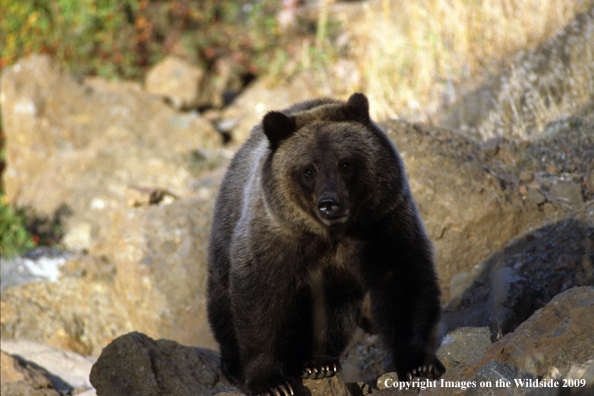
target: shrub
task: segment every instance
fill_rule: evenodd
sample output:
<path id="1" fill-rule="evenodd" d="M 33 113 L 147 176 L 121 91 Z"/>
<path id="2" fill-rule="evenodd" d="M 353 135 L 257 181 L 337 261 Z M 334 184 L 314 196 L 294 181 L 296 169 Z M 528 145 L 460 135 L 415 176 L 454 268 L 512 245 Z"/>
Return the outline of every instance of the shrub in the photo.
<path id="1" fill-rule="evenodd" d="M 0 193 L 0 256 L 3 258 L 11 257 L 27 250 L 33 249 L 37 244 L 37 238 L 26 228 L 27 218 L 24 209 L 20 208 L 15 209 L 9 206 L 5 193 Z"/>

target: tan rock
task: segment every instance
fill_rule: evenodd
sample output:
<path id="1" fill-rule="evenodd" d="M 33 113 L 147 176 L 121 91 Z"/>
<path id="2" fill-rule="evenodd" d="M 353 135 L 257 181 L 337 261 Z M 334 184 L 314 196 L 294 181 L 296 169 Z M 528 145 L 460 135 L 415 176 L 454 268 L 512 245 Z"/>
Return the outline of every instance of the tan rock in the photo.
<path id="1" fill-rule="evenodd" d="M 8 396 L 26 395 L 43 396 L 58 396 L 61 394 L 53 389 L 52 382 L 44 371 L 31 365 L 31 364 L 21 361 L 3 351 L 0 351 L 0 367 L 1 389 L 1 394 Z"/>
<path id="2" fill-rule="evenodd" d="M 204 74 L 203 70 L 190 64 L 182 59 L 171 55 L 155 65 L 147 72 L 145 84 L 148 92 L 167 98 L 173 105 L 177 109 L 192 107 L 197 104 L 199 90 Z"/>
<path id="3" fill-rule="evenodd" d="M 5 289 L 1 296 L 0 322 L 2 337 L 10 338 L 25 337 L 57 347 L 77 352 L 84 355 L 97 355 L 103 346 L 116 336 L 130 331 L 134 328 L 131 321 L 135 319 L 135 312 L 129 313 L 112 288 L 101 282 L 92 282 L 82 278 L 64 278 L 58 283 L 43 281 L 19 285 Z"/>
<path id="4" fill-rule="evenodd" d="M 61 381 L 52 385 L 57 390 L 64 393 L 68 392 L 79 395 L 82 392 L 90 392 L 95 393 L 89 380 L 90 371 L 95 359 L 66 350 L 38 342 L 22 339 L 17 340 L 4 338 L 2 341 L 2 349 L 10 354 L 17 355 L 21 358 L 36 365 L 47 369 L 53 378 L 59 377 Z M 4 374 L 2 377 L 4 382 Z"/>

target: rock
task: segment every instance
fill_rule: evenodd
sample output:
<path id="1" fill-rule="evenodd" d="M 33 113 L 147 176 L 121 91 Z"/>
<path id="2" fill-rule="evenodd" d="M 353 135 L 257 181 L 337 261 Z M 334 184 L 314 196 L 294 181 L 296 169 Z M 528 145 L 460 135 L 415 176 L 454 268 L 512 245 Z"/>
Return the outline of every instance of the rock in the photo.
<path id="1" fill-rule="evenodd" d="M 40 396 L 60 396 L 60 393 L 52 388 L 52 383 L 44 371 L 5 353 L 4 351 L 0 351 L 0 362 L 1 394 L 8 396 L 19 396 L 23 395 Z"/>
<path id="2" fill-rule="evenodd" d="M 23 337 L 45 342 L 84 354 L 95 355 L 113 338 L 136 329 L 151 335 L 157 335 L 188 344 L 216 348 L 206 317 L 204 297 L 206 276 L 207 245 L 213 201 L 210 196 L 207 200 L 196 198 L 181 199 L 164 206 L 156 205 L 112 211 L 104 220 L 108 230 L 101 244 L 96 243 L 91 251 L 94 255 L 84 259 L 72 259 L 62 264 L 62 270 L 67 272 L 58 283 L 42 282 L 6 288 L 2 294 L 2 333 L 4 337 Z"/>
<path id="3" fill-rule="evenodd" d="M 500 138 L 496 137 L 498 138 L 493 138 L 488 140 L 483 143 L 482 142 L 481 148 L 485 156 L 494 157 L 498 153 L 500 145 L 504 142 L 504 138 Z"/>
<path id="4" fill-rule="evenodd" d="M 529 188 L 527 192 L 526 199 L 526 201 L 533 205 L 538 205 L 542 204 L 546 202 L 546 198 L 544 194 L 538 189 Z"/>
<path id="5" fill-rule="evenodd" d="M 68 250 L 79 251 L 87 250 L 91 246 L 92 240 L 92 226 L 89 222 L 84 222 L 72 227 L 63 237 L 62 242 Z"/>
<path id="6" fill-rule="evenodd" d="M 450 282 L 450 296 L 452 299 L 461 296 L 466 289 L 472 282 L 469 272 L 462 272 L 453 276 Z"/>
<path id="7" fill-rule="evenodd" d="M 591 171 L 587 176 L 586 183 L 587 187 L 591 193 L 594 193 L 594 171 Z"/>
<path id="8" fill-rule="evenodd" d="M 0 351 L 1 373 L 2 382 L 17 382 L 19 381 L 26 382 L 34 388 L 52 388 L 52 381 L 47 377 L 43 370 L 36 368 L 31 365 L 18 360 L 3 351 Z"/>
<path id="9" fill-rule="evenodd" d="M 561 171 L 557 165 L 555 164 L 549 164 L 546 168 L 546 172 L 553 174 L 557 174 L 561 173 Z"/>
<path id="10" fill-rule="evenodd" d="M 398 375 L 394 372 L 389 372 L 391 373 L 386 373 L 382 375 L 378 378 L 376 382 L 376 386 L 379 390 L 388 389 L 390 388 L 393 383 L 399 381 Z"/>
<path id="11" fill-rule="evenodd" d="M 382 344 L 377 334 L 370 335 L 359 328 L 341 358 L 342 371 L 340 376 L 346 383 L 365 382 L 373 381 L 377 378 L 378 374 L 388 371 L 389 367 L 389 355 Z"/>
<path id="12" fill-rule="evenodd" d="M 350 396 L 351 394 L 345 384 L 338 375 L 333 377 L 327 378 L 319 380 L 303 380 L 303 384 L 309 391 L 309 393 L 306 393 L 302 391 L 297 393 L 305 394 L 309 394 L 318 396 L 326 395 L 330 396 Z"/>
<path id="13" fill-rule="evenodd" d="M 297 102 L 310 99 L 318 96 L 315 90 L 315 85 L 304 76 L 297 76 L 288 85 L 272 87 L 273 82 L 262 79 L 257 80 L 245 88 L 227 109 L 223 110 L 222 119 L 228 122 L 234 122 L 236 126 L 232 132 L 232 143 L 237 144 L 243 143 L 247 138 L 252 128 L 261 122 L 264 115 L 268 111 L 285 109 Z"/>
<path id="14" fill-rule="evenodd" d="M 581 186 L 570 182 L 557 182 L 550 188 L 551 201 L 556 202 L 562 205 L 569 205 L 573 207 L 578 208 L 583 204 L 583 196 Z"/>
<path id="15" fill-rule="evenodd" d="M 465 272 L 470 273 L 475 265 L 502 247 L 511 239 L 532 227 L 536 228 L 547 220 L 544 212 L 527 208 L 518 197 L 516 204 L 502 188 L 501 178 L 506 175 L 497 173 L 501 162 L 498 158 L 488 160 L 489 167 L 481 158 L 482 150 L 476 142 L 449 131 L 422 125 L 393 120 L 381 123 L 403 158 L 412 193 L 429 236 L 435 247 L 437 270 L 445 301 L 451 299 L 451 281 L 455 275 Z M 480 327 L 487 324 L 476 324 Z"/>
<path id="16" fill-rule="evenodd" d="M 589 364 L 592 357 L 591 350 L 583 347 L 594 343 L 594 334 L 591 330 L 594 326 L 594 288 L 589 286 L 571 288 L 555 297 L 547 305 L 536 312 L 513 332 L 508 334 L 481 353 L 470 358 L 445 373 L 441 378 L 445 381 L 474 381 L 482 367 L 484 369 L 481 375 L 488 371 L 490 376 L 508 377 L 510 367 L 517 368 L 520 376 L 527 376 L 529 372 L 535 378 L 549 379 L 553 370 L 560 378 L 567 377 L 573 366 Z M 436 387 L 422 391 L 419 395 L 452 395 L 452 388 Z M 494 390 L 485 387 L 485 391 Z"/>
<path id="17" fill-rule="evenodd" d="M 74 258 L 72 254 L 46 247 L 38 247 L 19 256 L 7 259 L 3 257 L 1 266 L 0 291 L 10 286 L 15 286 L 20 284 L 42 280 L 57 281 L 60 275 L 60 270 L 68 260 Z"/>
<path id="18" fill-rule="evenodd" d="M 68 74 L 61 72 L 49 57 L 36 55 L 24 59 L 14 66 L 2 70 L 2 113 L 6 136 L 7 168 L 3 174 L 7 196 L 11 204 L 29 206 L 38 216 L 57 217 L 65 234 L 64 243 L 68 248 L 88 252 L 90 262 L 107 263 L 97 270 L 111 267 L 111 273 L 95 274 L 93 266 L 79 269 L 77 276 L 106 277 L 112 308 L 83 312 L 79 309 L 88 305 L 81 302 L 78 307 L 71 307 L 81 297 L 75 296 L 65 309 L 67 316 L 51 309 L 52 315 L 41 315 L 51 323 L 40 327 L 38 301 L 65 304 L 65 290 L 50 292 L 39 286 L 32 286 L 30 299 L 21 298 L 16 290 L 3 295 L 3 306 L 10 315 L 2 313 L 3 334 L 29 338 L 69 348 L 85 354 L 96 354 L 109 339 L 135 328 L 148 334 L 160 333 L 168 338 L 214 346 L 205 318 L 203 298 L 206 253 L 212 204 L 227 156 L 207 155 L 200 168 L 195 167 L 194 152 L 221 147 L 219 137 L 210 124 L 195 115 L 177 113 L 133 84 L 113 84 L 100 79 L 90 79 L 81 84 Z M 130 208 L 129 191 L 135 188 L 140 191 L 167 192 L 164 200 L 147 199 L 148 205 Z M 83 279 L 68 281 L 76 291 L 88 296 L 89 291 L 81 291 Z M 120 317 L 113 325 L 104 315 Z M 103 323 L 104 330 L 88 329 L 98 323 Z M 210 161 L 214 156 L 221 159 L 213 167 Z M 80 334 L 89 334 L 89 340 L 80 340 Z"/>
<path id="19" fill-rule="evenodd" d="M 197 105 L 200 86 L 204 75 L 202 70 L 175 56 L 170 55 L 151 68 L 147 73 L 145 83 L 147 91 L 153 94 L 167 98 L 176 109 L 191 108 Z"/>
<path id="20" fill-rule="evenodd" d="M 173 341 L 163 340 L 154 340 L 141 333 L 133 332 L 117 338 L 104 349 L 91 371 L 90 380 L 97 391 L 97 396 L 140 395 L 203 395 L 208 396 L 218 393 L 232 390 L 232 386 L 225 380 L 218 368 L 219 364 L 219 358 L 216 352 L 200 348 L 183 346 Z"/>
<path id="21" fill-rule="evenodd" d="M 492 344 L 491 339 L 491 332 L 488 327 L 475 328 L 463 327 L 448 332 L 441 342 L 437 355 L 446 366 L 446 371 L 454 367 L 454 366 L 476 354 L 481 353 Z"/>
<path id="22" fill-rule="evenodd" d="M 516 386 L 514 380 L 518 379 L 523 381 L 535 379 L 534 375 L 525 371 L 512 366 L 507 365 L 496 360 L 492 360 L 479 369 L 474 379 L 475 383 L 479 385 L 468 390 L 467 395 L 471 396 L 501 394 L 501 396 L 516 392 L 523 392 L 526 390 Z M 482 386 L 479 384 L 490 384 Z"/>
<path id="23" fill-rule="evenodd" d="M 30 396 L 61 396 L 60 393 L 52 389 L 45 388 L 37 389 L 27 383 L 19 381 L 20 382 L 16 382 L 8 383 L 2 382 L 0 386 L 1 388 L 1 395 L 6 396 L 21 396 L 25 395 Z"/>
<path id="24" fill-rule="evenodd" d="M 218 348 L 213 339 L 206 318 L 205 298 L 207 263 L 207 251 L 214 192 L 206 200 L 198 197 L 177 200 L 168 205 L 154 205 L 144 208 L 128 208 L 124 211 L 112 213 L 109 219 L 109 234 L 101 246 L 97 246 L 93 251 L 96 255 L 113 257 L 115 264 L 114 288 L 120 299 L 130 312 L 134 312 L 133 321 L 136 330 L 175 340 L 182 343 L 210 348 Z"/>
<path id="25" fill-rule="evenodd" d="M 97 396 L 110 395 L 178 395 L 188 394 L 197 395 L 208 395 L 219 394 L 223 395 L 240 394 L 224 377 L 219 369 L 219 356 L 217 352 L 201 348 L 184 346 L 172 341 L 161 339 L 156 341 L 141 333 L 133 332 L 117 338 L 105 348 L 91 370 L 90 379 L 97 392 Z M 330 378 L 317 380 L 303 380 L 302 384 L 295 383 L 295 395 L 350 395 L 345 384 L 338 375 Z"/>
<path id="26" fill-rule="evenodd" d="M 7 288 L 1 293 L 0 308 L 0 325 L 2 337 L 17 339 L 24 338 L 43 342 L 55 347 L 66 349 L 85 355 L 97 355 L 105 344 L 118 335 L 134 330 L 132 323 L 136 318 L 135 312 L 126 309 L 123 301 L 118 297 L 113 288 L 103 283 L 80 278 L 63 278 L 60 282 L 42 281 Z"/>
<path id="27" fill-rule="evenodd" d="M 47 55 L 32 55 L 3 70 L 1 107 L 6 143 L 6 169 L 3 175 L 6 196 L 11 204 L 29 207 L 36 215 L 56 219 L 65 233 L 84 223 L 91 224 L 90 245 L 88 227 L 71 232 L 67 240 L 78 246 L 92 250 L 94 244 L 101 243 L 109 225 L 105 223 L 108 211 L 126 207 L 125 191 L 131 186 L 157 187 L 171 191 L 180 197 L 192 195 L 193 176 L 188 167 L 190 153 L 198 148 L 207 149 L 218 148 L 221 144 L 219 135 L 208 122 L 195 115 L 177 113 L 161 101 L 151 97 L 138 86 L 131 84 L 115 84 L 96 78 L 80 83 L 59 68 Z"/>
<path id="28" fill-rule="evenodd" d="M 37 342 L 26 340 L 16 340 L 2 338 L 2 349 L 11 354 L 16 355 L 38 367 L 43 368 L 48 371 L 39 370 L 49 379 L 52 388 L 63 394 L 73 393 L 78 395 L 82 393 L 86 396 L 90 396 L 96 394 L 89 380 L 89 376 L 92 365 L 95 359 L 77 354 L 76 353 Z M 4 383 L 5 379 L 3 372 L 2 380 Z"/>
<path id="29" fill-rule="evenodd" d="M 594 248 L 589 242 L 594 234 L 594 211 L 580 220 L 565 220 L 547 225 L 513 240 L 502 249 L 489 257 L 481 264 L 482 272 L 462 295 L 462 299 L 454 305 L 454 301 L 446 307 L 442 316 L 442 325 L 445 330 L 461 327 L 478 327 L 489 326 L 493 334 L 505 335 L 534 312 L 548 303 L 551 297 L 574 286 L 594 284 L 590 262 Z M 560 270 L 553 270 L 557 265 Z"/>
<path id="30" fill-rule="evenodd" d="M 512 268 L 506 267 L 496 269 L 491 278 L 492 286 L 489 304 L 491 314 L 489 327 L 502 335 L 514 330 L 521 323 L 530 316 L 533 311 L 533 302 L 529 282 L 522 276 Z"/>
<path id="31" fill-rule="evenodd" d="M 557 260 L 555 264 L 554 268 L 556 271 L 565 270 L 570 270 L 575 267 L 580 260 L 580 258 L 576 256 L 568 254 L 562 254 Z"/>
<path id="32" fill-rule="evenodd" d="M 534 179 L 534 174 L 530 172 L 526 171 L 521 171 L 518 177 L 520 180 L 521 181 L 527 183 L 531 183 Z"/>

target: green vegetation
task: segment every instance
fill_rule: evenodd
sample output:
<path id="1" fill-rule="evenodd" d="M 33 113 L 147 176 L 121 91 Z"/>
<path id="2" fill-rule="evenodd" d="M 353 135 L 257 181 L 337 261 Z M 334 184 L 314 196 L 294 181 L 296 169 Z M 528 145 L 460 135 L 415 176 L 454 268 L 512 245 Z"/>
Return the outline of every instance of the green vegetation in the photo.
<path id="1" fill-rule="evenodd" d="M 33 249 L 37 244 L 38 238 L 31 233 L 26 227 L 27 219 L 27 215 L 23 209 L 14 209 L 9 206 L 5 194 L 0 193 L 0 256 L 3 258 L 11 257 L 29 249 Z"/>
<path id="2" fill-rule="evenodd" d="M 135 0 L 3 0 L 0 6 L 0 66 L 11 64 L 20 58 L 32 53 L 48 53 L 75 72 L 80 74 L 139 79 L 147 67 L 151 65 L 169 53 L 182 53 L 193 61 L 210 68 L 218 57 L 229 57 L 246 73 L 252 73 L 268 67 L 268 61 L 264 54 L 281 45 L 281 34 L 275 19 L 280 2 L 269 0 L 255 2 L 222 0 L 181 1 Z"/>

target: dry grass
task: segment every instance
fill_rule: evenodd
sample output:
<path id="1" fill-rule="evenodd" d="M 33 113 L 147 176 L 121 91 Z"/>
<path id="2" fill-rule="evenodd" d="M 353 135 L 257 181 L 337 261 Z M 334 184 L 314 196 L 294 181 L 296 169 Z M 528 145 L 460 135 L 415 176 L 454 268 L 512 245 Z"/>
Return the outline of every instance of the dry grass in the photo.
<path id="1" fill-rule="evenodd" d="M 594 8 L 588 13 L 573 21 L 553 39 L 520 57 L 501 81 L 501 89 L 493 98 L 494 105 L 485 119 L 477 128 L 482 138 L 505 135 L 526 139 L 553 132 L 554 128 L 546 127 L 550 122 L 565 119 L 571 116 L 581 115 L 581 109 L 594 103 Z"/>
<path id="2" fill-rule="evenodd" d="M 412 120 L 429 121 L 429 114 L 436 111 L 445 100 L 456 100 L 457 86 L 468 81 L 480 81 L 484 76 L 497 74 L 512 55 L 522 50 L 533 48 L 539 43 L 550 38 L 571 20 L 577 13 L 586 9 L 589 2 L 576 0 L 483 0 L 479 1 L 463 0 L 377 0 L 362 3 L 363 13 L 357 18 L 352 18 L 347 29 L 353 32 L 353 44 L 349 58 L 354 59 L 363 77 L 347 90 L 362 90 L 367 93 L 374 106 L 372 110 L 377 120 L 400 115 Z"/>

